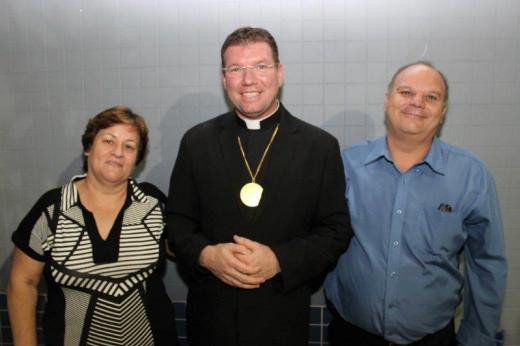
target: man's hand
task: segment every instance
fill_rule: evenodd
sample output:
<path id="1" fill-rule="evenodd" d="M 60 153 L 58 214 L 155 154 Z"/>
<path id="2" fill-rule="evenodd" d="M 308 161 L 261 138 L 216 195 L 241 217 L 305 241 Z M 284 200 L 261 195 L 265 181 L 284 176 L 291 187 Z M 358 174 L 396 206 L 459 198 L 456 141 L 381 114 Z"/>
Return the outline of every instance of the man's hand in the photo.
<path id="1" fill-rule="evenodd" d="M 258 269 L 258 271 L 254 273 L 249 273 L 250 276 L 265 281 L 269 280 L 281 271 L 278 259 L 270 247 L 243 237 L 235 235 L 233 239 L 237 245 L 245 247 L 248 251 L 236 252 L 236 257 L 248 267 Z"/>
<path id="2" fill-rule="evenodd" d="M 221 244 L 206 246 L 201 252 L 199 259 L 200 265 L 206 268 L 222 281 L 228 285 L 245 289 L 251 289 L 258 288 L 265 280 L 259 275 L 260 267 L 249 264 L 240 260 L 240 256 L 247 256 L 251 251 L 247 248 L 239 244 L 231 243 L 223 243 Z"/>

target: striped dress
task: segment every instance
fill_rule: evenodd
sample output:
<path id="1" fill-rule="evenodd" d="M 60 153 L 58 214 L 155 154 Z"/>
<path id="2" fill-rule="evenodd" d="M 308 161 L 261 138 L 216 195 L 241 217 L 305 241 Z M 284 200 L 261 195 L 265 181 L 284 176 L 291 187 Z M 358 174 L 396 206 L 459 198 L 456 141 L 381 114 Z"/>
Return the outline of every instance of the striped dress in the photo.
<path id="1" fill-rule="evenodd" d="M 139 186 L 133 179 L 129 180 L 127 198 L 106 240 L 99 236 L 93 215 L 81 203 L 74 182 L 85 175 L 76 177 L 60 189 L 55 189 L 44 194 L 21 223 L 13 235 L 14 244 L 32 258 L 46 263 L 44 273 L 47 283 L 47 301 L 43 323 L 46 345 L 152 346 L 157 345 L 176 345 L 176 338 L 173 309 L 162 282 L 162 272 L 164 268 L 164 222 L 159 190 L 150 184 Z"/>

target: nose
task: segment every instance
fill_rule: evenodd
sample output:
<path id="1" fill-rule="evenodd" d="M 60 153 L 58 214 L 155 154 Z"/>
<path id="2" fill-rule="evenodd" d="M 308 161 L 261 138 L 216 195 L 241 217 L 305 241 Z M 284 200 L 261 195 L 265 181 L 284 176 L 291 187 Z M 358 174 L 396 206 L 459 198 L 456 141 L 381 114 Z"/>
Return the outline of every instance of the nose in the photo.
<path id="1" fill-rule="evenodd" d="M 251 85 L 255 83 L 256 81 L 256 75 L 253 69 L 251 68 L 245 68 L 243 72 L 242 80 L 244 85 Z"/>
<path id="2" fill-rule="evenodd" d="M 424 107 L 425 103 L 424 97 L 422 94 L 418 93 L 414 95 L 412 99 L 412 104 L 417 107 Z"/>
<path id="3" fill-rule="evenodd" d="M 123 146 L 121 145 L 115 145 L 113 150 L 112 153 L 114 156 L 118 157 L 122 157 L 123 155 Z"/>

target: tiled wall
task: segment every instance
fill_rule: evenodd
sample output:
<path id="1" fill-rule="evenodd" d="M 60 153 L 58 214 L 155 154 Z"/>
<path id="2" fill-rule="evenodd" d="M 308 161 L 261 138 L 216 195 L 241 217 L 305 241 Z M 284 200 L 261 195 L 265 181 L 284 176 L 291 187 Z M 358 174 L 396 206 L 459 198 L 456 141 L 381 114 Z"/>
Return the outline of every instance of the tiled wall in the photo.
<path id="1" fill-rule="evenodd" d="M 327 345 L 326 338 L 326 328 L 330 320 L 330 316 L 325 306 L 316 305 L 311 307 L 310 318 L 310 325 L 309 346 L 314 345 Z M 11 331 L 8 316 L 6 300 L 6 295 L 0 292 L 0 345 L 7 346 L 13 346 L 12 342 Z M 186 316 L 185 312 L 186 304 L 182 301 L 176 301 L 174 306 L 176 317 L 176 325 L 180 346 L 187 346 L 186 333 Z M 41 318 L 45 300 L 45 296 L 40 296 L 38 302 L 38 309 L 37 307 L 38 318 L 37 322 L 38 326 L 38 332 L 39 344 L 43 346 L 43 339 L 41 325 Z"/>
<path id="2" fill-rule="evenodd" d="M 497 181 L 503 213 L 510 272 L 502 321 L 509 345 L 520 344 L 520 135 L 520 0 L 130 0 L 0 0 L 0 292 L 4 291 L 9 264 L 8 257 L 12 247 L 9 236 L 25 213 L 43 192 L 66 181 L 81 168 L 80 136 L 89 117 L 114 104 L 126 104 L 145 116 L 151 129 L 150 154 L 137 176 L 138 180 L 152 182 L 165 190 L 181 136 L 186 129 L 227 109 L 219 78 L 219 48 L 226 35 L 240 25 L 264 26 L 277 38 L 286 73 L 282 101 L 292 113 L 333 133 L 343 146 L 384 134 L 383 95 L 387 81 L 397 66 L 418 59 L 429 59 L 445 72 L 451 84 L 451 104 L 442 139 L 476 152 L 489 166 Z M 177 275 L 174 265 L 170 265 L 166 281 L 170 295 L 176 300 L 185 300 L 186 288 Z M 323 305 L 323 295 L 319 291 L 313 298 L 313 304 Z"/>

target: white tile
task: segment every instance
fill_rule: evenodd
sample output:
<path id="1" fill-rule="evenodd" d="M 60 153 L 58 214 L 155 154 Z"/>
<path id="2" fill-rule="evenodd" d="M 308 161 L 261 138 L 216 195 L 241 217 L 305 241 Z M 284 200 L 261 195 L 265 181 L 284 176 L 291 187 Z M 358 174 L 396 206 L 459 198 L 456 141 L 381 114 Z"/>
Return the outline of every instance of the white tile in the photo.
<path id="1" fill-rule="evenodd" d="M 106 69 L 108 70 L 103 70 L 103 87 L 106 89 L 117 89 L 121 88 L 121 84 L 120 71 L 119 69 Z"/>
<path id="2" fill-rule="evenodd" d="M 345 103 L 348 105 L 352 105 L 365 104 L 366 102 L 366 88 L 365 84 L 347 84 L 345 88 Z"/>
<path id="3" fill-rule="evenodd" d="M 346 80 L 345 64 L 343 63 L 325 63 L 324 66 L 324 82 L 327 83 L 344 83 Z"/>
<path id="4" fill-rule="evenodd" d="M 324 60 L 324 50 L 323 43 L 321 42 L 305 42 L 303 45 L 303 60 L 306 62 L 323 62 Z"/>
<path id="5" fill-rule="evenodd" d="M 324 80 L 324 69 L 323 64 L 317 63 L 313 63 L 315 64 L 303 64 L 303 74 L 304 82 L 307 83 L 322 83 Z"/>
<path id="6" fill-rule="evenodd" d="M 363 1 L 353 0 L 346 0 L 345 3 L 345 13 L 347 18 L 347 22 L 353 18 L 366 17 L 368 9 L 367 10 L 368 5 L 367 2 Z"/>
<path id="7" fill-rule="evenodd" d="M 346 111 L 345 106 L 341 104 L 335 105 L 330 105 L 326 104 L 324 107 L 324 126 L 329 126 L 340 127 L 342 131 L 345 125 L 345 121 Z"/>
<path id="8" fill-rule="evenodd" d="M 323 126 L 323 106 L 321 105 L 307 105 L 309 104 L 303 106 L 303 111 L 300 116 L 305 121 L 316 126 L 321 127 Z"/>
<path id="9" fill-rule="evenodd" d="M 137 88 L 141 85 L 140 80 L 140 70 L 138 69 L 122 69 L 120 72 L 121 87 L 124 89 L 133 88 Z"/>
<path id="10" fill-rule="evenodd" d="M 345 40 L 345 20 L 326 20 L 323 24 L 323 39 L 326 41 L 341 41 Z M 334 9 L 334 11 L 339 17 L 343 17 L 341 11 Z"/>
<path id="11" fill-rule="evenodd" d="M 303 35 L 303 41 L 306 42 L 312 42 L 319 41 L 323 40 L 323 21 L 321 20 L 309 20 L 307 21 L 303 21 L 302 23 Z"/>
<path id="12" fill-rule="evenodd" d="M 323 7 L 323 2 L 318 0 L 309 0 L 301 2 L 302 14 L 302 18 L 305 20 L 310 20 L 317 19 L 321 18 L 323 12 L 322 5 Z"/>
<path id="13" fill-rule="evenodd" d="M 281 62 L 287 64 L 293 62 L 303 62 L 303 42 L 286 42 L 283 47 L 279 47 L 280 58 Z"/>
<path id="14" fill-rule="evenodd" d="M 327 84 L 323 86 L 324 94 L 324 104 L 329 105 L 341 105 L 345 104 L 345 86 L 342 84 Z"/>
<path id="15" fill-rule="evenodd" d="M 518 62 L 503 61 L 499 63 L 493 62 L 492 67 L 494 70 L 494 81 L 499 82 L 510 82 L 514 83 L 515 81 L 517 84 L 520 79 L 520 66 Z"/>
<path id="16" fill-rule="evenodd" d="M 345 36 L 347 40 L 363 40 L 367 39 L 367 30 L 368 22 L 367 18 L 349 18 L 345 24 Z"/>
<path id="17" fill-rule="evenodd" d="M 325 41 L 323 44 L 323 52 L 324 56 L 323 60 L 327 62 L 343 62 L 346 60 L 345 47 L 345 43 L 342 41 Z"/>
<path id="18" fill-rule="evenodd" d="M 387 82 L 387 76 L 386 78 L 387 72 L 386 63 L 382 62 L 369 62 L 367 65 L 366 69 L 367 73 L 367 82 L 372 83 L 381 83 L 386 84 Z"/>
<path id="19" fill-rule="evenodd" d="M 473 55 L 475 60 L 484 61 L 494 60 L 496 56 L 496 44 L 494 39 L 479 39 L 481 38 L 473 40 Z"/>
<path id="20" fill-rule="evenodd" d="M 374 40 L 372 41 L 368 41 L 367 44 L 367 61 L 372 62 L 383 62 L 387 60 L 388 52 L 388 43 L 385 39 L 385 41 L 378 40 Z"/>
<path id="21" fill-rule="evenodd" d="M 371 40 L 388 40 L 388 18 L 367 18 L 367 34 L 366 39 Z"/>
<path id="22" fill-rule="evenodd" d="M 304 84 L 303 87 L 303 104 L 306 105 L 323 105 L 324 100 L 324 96 L 323 85 L 319 84 Z"/>
<path id="23" fill-rule="evenodd" d="M 345 51 L 346 61 L 349 62 L 365 62 L 367 57 L 367 43 L 364 41 L 346 41 Z"/>
<path id="24" fill-rule="evenodd" d="M 369 65 L 365 62 L 360 62 L 358 63 L 346 63 L 345 66 L 345 76 L 346 82 L 351 83 L 362 83 L 367 81 L 367 67 Z"/>
<path id="25" fill-rule="evenodd" d="M 301 64 L 293 63 L 283 64 L 284 68 L 284 83 L 287 84 L 298 84 L 303 82 L 303 65 Z"/>
<path id="26" fill-rule="evenodd" d="M 299 105 L 299 106 L 303 105 L 304 96 L 303 93 L 303 84 L 291 84 L 286 87 L 283 88 L 282 93 L 282 102 L 287 103 L 285 104 Z"/>
<path id="27" fill-rule="evenodd" d="M 291 20 L 285 20 L 281 22 L 281 28 L 280 35 L 277 41 L 281 43 L 287 41 L 301 41 L 303 34 L 302 25 L 302 21 L 298 20 L 299 21 Z"/>

